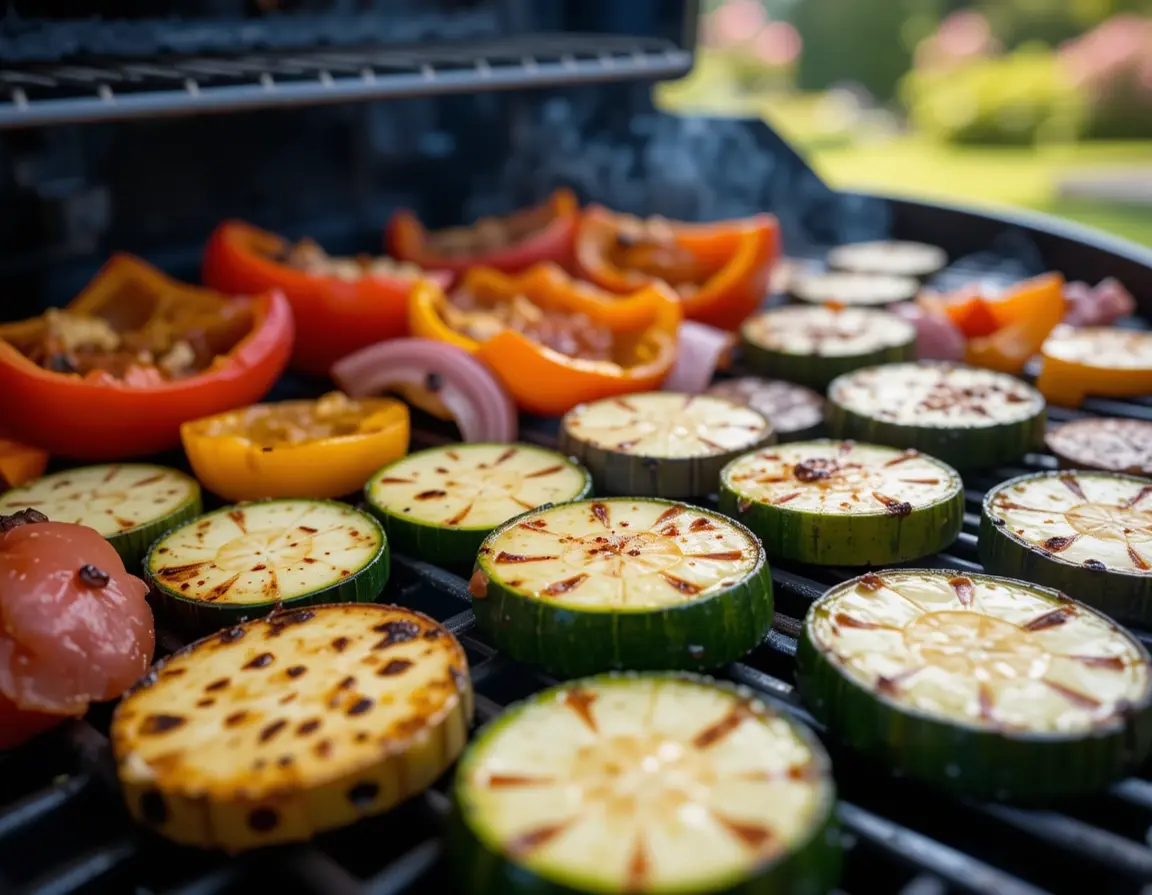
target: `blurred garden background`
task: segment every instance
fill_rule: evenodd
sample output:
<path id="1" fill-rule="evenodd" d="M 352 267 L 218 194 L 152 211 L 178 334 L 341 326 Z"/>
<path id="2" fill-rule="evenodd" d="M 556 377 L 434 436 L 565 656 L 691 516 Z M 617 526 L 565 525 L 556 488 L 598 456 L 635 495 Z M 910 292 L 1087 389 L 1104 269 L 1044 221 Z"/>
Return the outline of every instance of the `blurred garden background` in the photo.
<path id="1" fill-rule="evenodd" d="M 697 68 L 688 79 L 662 86 L 659 100 L 666 108 L 718 114 L 760 114 L 793 142 L 831 185 L 983 204 L 1009 204 L 1054 213 L 1152 246 L 1152 0 L 755 0 L 703 0 Z"/>

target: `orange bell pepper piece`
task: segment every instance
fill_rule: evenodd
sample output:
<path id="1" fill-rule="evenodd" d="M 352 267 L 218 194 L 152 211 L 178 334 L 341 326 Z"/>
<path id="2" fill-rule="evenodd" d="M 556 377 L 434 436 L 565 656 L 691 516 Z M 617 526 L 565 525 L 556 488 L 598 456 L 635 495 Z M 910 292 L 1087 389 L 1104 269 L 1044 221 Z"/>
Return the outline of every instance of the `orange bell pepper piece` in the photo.
<path id="1" fill-rule="evenodd" d="M 1124 329 L 1116 327 L 1074 327 L 1062 326 L 1051 334 L 1042 347 L 1043 365 L 1035 385 L 1049 402 L 1075 408 L 1089 395 L 1101 397 L 1134 397 L 1152 393 L 1152 333 Z"/>
<path id="2" fill-rule="evenodd" d="M 990 336 L 1001 326 L 988 302 L 974 290 L 963 290 L 941 302 L 939 306 L 967 339 Z"/>
<path id="3" fill-rule="evenodd" d="M 685 317 L 727 330 L 734 330 L 762 304 L 769 291 L 771 272 L 780 254 L 780 233 L 777 219 L 764 213 L 747 219 L 701 224 L 640 219 L 593 205 L 584 212 L 577 230 L 575 253 L 578 268 L 585 277 L 603 289 L 617 293 L 630 293 L 650 283 L 661 281 L 671 284 L 679 295 Z"/>
<path id="4" fill-rule="evenodd" d="M 40 477 L 46 470 L 49 456 L 46 451 L 8 439 L 0 438 L 0 488 L 13 488 Z"/>
<path id="5" fill-rule="evenodd" d="M 1065 311 L 1063 292 L 1064 281 L 1062 275 L 1050 273 L 1023 282 L 1013 287 L 997 300 L 985 302 L 997 325 L 996 330 L 989 335 L 969 339 L 965 359 L 969 364 L 1012 374 L 1019 374 L 1029 359 L 1040 350 L 1045 340 L 1062 319 Z"/>
<path id="6" fill-rule="evenodd" d="M 544 314 L 581 315 L 611 338 L 611 360 L 574 357 L 534 340 L 529 334 L 506 326 L 484 341 L 453 328 L 445 317 L 449 298 L 441 287 L 428 279 L 420 282 L 413 291 L 409 305 L 411 330 L 415 336 L 445 341 L 467 350 L 486 363 L 509 391 L 522 411 L 545 416 L 560 416 L 578 404 L 607 397 L 656 389 L 671 369 L 677 350 L 677 331 L 682 318 L 680 304 L 669 287 L 652 282 L 628 296 L 608 295 L 592 285 L 571 280 L 556 264 L 539 264 L 519 275 L 507 275 L 493 269 L 477 268 L 468 272 L 457 287 L 484 308 L 525 300 Z"/>

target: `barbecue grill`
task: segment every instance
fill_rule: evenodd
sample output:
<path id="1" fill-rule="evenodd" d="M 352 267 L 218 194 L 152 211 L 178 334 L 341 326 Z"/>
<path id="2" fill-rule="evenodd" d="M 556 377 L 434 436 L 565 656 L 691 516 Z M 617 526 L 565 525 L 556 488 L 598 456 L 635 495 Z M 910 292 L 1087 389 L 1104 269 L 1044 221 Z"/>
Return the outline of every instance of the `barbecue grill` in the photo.
<path id="1" fill-rule="evenodd" d="M 67 300 L 112 250 L 132 250 L 193 281 L 203 239 L 220 218 L 237 215 L 292 236 L 308 234 L 341 251 L 377 246 L 386 215 L 403 203 L 435 226 L 535 202 L 561 183 L 623 211 L 707 220 L 767 210 L 780 216 L 789 256 L 817 265 L 827 246 L 854 239 L 915 239 L 945 247 L 953 262 L 932 284 L 943 289 L 976 279 L 999 285 L 1052 268 L 1091 283 L 1115 275 L 1140 299 L 1143 318 L 1152 316 L 1152 252 L 1089 230 L 1032 215 L 1008 216 L 830 189 L 761 121 L 676 118 L 653 109 L 650 82 L 682 75 L 691 67 L 696 15 L 695 3 L 489 0 L 283 3 L 272 13 L 238 0 L 150 3 L 68 3 L 50 19 L 34 3 L 10 2 L 0 21 L 0 275 L 4 318 L 16 319 Z M 0 758 L 0 891 L 27 893 L 225 893 L 269 885 L 285 892 L 376 895 L 454 891 L 439 837 L 448 802 L 444 782 L 393 811 L 304 844 L 229 858 L 168 845 L 132 824 L 120 802 L 107 737 L 110 709 L 104 706 Z M 1152 773 L 1123 780 L 1104 795 L 1043 810 L 943 798 L 829 744 L 835 764 L 846 853 L 843 892 L 916 894 L 1152 891 Z M 553 682 L 497 653 L 475 634 L 466 581 L 455 572 L 398 555 L 384 598 L 441 619 L 469 651 L 480 722 Z M 774 563 L 775 627 L 757 651 L 719 673 L 811 725 L 791 682 L 799 621 L 814 598 L 854 572 Z M 1014 475 L 1057 467 L 1054 457 L 1033 452 L 1015 467 L 967 475 L 964 532 L 950 550 L 918 566 L 975 571 L 980 502 L 987 489 Z M 1089 400 L 1079 412 L 1049 408 L 1050 422 L 1100 414 L 1152 420 L 1151 397 L 1130 402 Z M 319 395 L 326 383 L 286 375 L 273 398 Z M 556 421 L 525 418 L 522 438 L 554 447 Z M 413 431 L 419 446 L 451 440 L 450 431 L 431 423 Z M 180 642 L 160 631 L 161 653 Z M 1135 634 L 1152 648 L 1152 631 Z M 183 468 L 182 456 L 159 460 Z"/>

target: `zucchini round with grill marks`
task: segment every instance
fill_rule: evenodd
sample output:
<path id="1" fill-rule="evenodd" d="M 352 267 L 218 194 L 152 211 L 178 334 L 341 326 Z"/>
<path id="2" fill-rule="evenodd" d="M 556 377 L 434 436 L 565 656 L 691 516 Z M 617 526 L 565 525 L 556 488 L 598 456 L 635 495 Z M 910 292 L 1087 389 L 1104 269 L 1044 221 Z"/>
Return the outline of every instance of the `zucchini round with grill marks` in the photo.
<path id="1" fill-rule="evenodd" d="M 145 572 L 165 608 L 188 629 L 213 630 L 243 617 L 264 614 L 282 607 L 329 603 L 368 602 L 377 600 L 389 575 L 388 543 L 380 524 L 371 516 L 346 504 L 322 500 L 280 499 L 229 506 L 190 521 L 155 542 L 145 561 Z"/>
<path id="2" fill-rule="evenodd" d="M 200 513 L 202 508 L 200 487 L 194 479 L 177 470 L 157 465 L 132 463 L 88 466 L 48 475 L 0 495 L 0 516 L 28 508 L 36 509 L 54 522 L 76 523 L 92 528 L 107 539 L 121 557 L 128 571 L 138 574 L 144 557 L 152 543 L 163 533 Z"/>
<path id="3" fill-rule="evenodd" d="M 836 377 L 861 367 L 914 360 L 916 351 L 916 331 L 912 324 L 893 314 L 872 309 L 790 306 L 768 310 L 750 318 L 740 327 L 743 363 L 753 372 L 778 377 L 822 390 Z"/>
<path id="4" fill-rule="evenodd" d="M 796 301 L 820 305 L 831 302 L 845 306 L 863 306 L 880 307 L 899 302 L 914 300 L 921 287 L 916 279 L 910 277 L 853 273 L 833 272 L 824 274 L 802 274 L 792 280 L 789 290 L 790 296 Z"/>
<path id="5" fill-rule="evenodd" d="M 1141 763 L 1152 750 L 1152 686 L 1148 653 L 1139 642 L 1109 619 L 1055 591 L 1016 580 L 938 570 L 888 570 L 838 584 L 813 605 L 804 622 L 799 642 L 797 679 L 807 704 L 845 743 L 908 776 L 961 794 L 999 799 L 1036 801 L 1097 791 Z"/>
<path id="6" fill-rule="evenodd" d="M 706 393 L 750 408 L 763 416 L 769 423 L 779 441 L 807 440 L 818 435 L 824 420 L 824 398 L 810 389 L 790 382 L 749 376 L 720 381 L 709 388 Z"/>
<path id="7" fill-rule="evenodd" d="M 383 524 L 393 548 L 404 553 L 444 565 L 474 562 L 478 548 L 489 532 L 509 519 L 540 506 L 582 498 L 590 494 L 591 480 L 588 472 L 559 453 L 524 444 L 471 444 L 450 444 L 417 452 L 382 469 L 369 480 L 364 492 L 368 506 Z"/>
<path id="8" fill-rule="evenodd" d="M 835 793 L 828 758 L 816 739 L 804 728 L 769 709 L 749 691 L 686 675 L 605 675 L 561 685 L 513 707 L 486 728 L 468 748 L 457 769 L 449 841 L 455 867 L 468 892 L 508 895 L 569 892 L 702 894 L 707 893 L 824 893 L 833 890 L 839 877 L 840 845 L 834 818 Z"/>
<path id="9" fill-rule="evenodd" d="M 1117 418 L 1087 418 L 1068 422 L 1049 432 L 1045 439 L 1047 447 L 1060 461 L 1063 468 L 1095 469 L 1148 476 L 1152 476 L 1152 422 L 1141 420 Z"/>
<path id="10" fill-rule="evenodd" d="M 654 392 L 611 398 L 576 407 L 561 420 L 560 450 L 580 461 L 590 470 L 597 493 L 675 498 L 689 498 L 714 493 L 720 469 L 730 460 L 743 452 L 776 441 L 771 425 L 755 410 L 715 396 Z"/>
<path id="11" fill-rule="evenodd" d="M 948 260 L 947 253 L 939 247 L 927 244 L 907 241 L 868 241 L 842 245 L 829 251 L 826 260 L 831 269 L 867 274 L 911 277 L 922 280 L 934 275 L 947 266 Z"/>
<path id="12" fill-rule="evenodd" d="M 116 709 L 110 735 L 126 803 L 136 819 L 176 843 L 235 851 L 299 840 L 386 810 L 430 785 L 464 748 L 473 711 L 473 698 L 464 649 L 449 632 L 421 613 L 390 605 L 342 604 L 295 610 L 221 631 L 180 650 L 159 664 Z"/>
<path id="13" fill-rule="evenodd" d="M 1045 416 L 1045 399 L 1034 389 L 1008 374 L 946 363 L 920 362 L 865 368 L 839 377 L 829 385 L 826 417 L 829 433 L 835 437 L 922 451 L 961 470 L 986 468 L 1016 461 L 1025 453 L 1043 443 Z"/>
<path id="14" fill-rule="evenodd" d="M 1117 473 L 1070 471 L 1025 475 L 1000 484 L 985 496 L 978 544 L 982 563 L 991 572 L 1021 578 L 1060 590 L 1124 622 L 1152 623 L 1152 481 Z"/>
<path id="15" fill-rule="evenodd" d="M 771 628 L 773 600 L 770 574 L 759 542 L 748 529 L 718 514 L 663 499 L 620 498 L 574 502 L 525 514 L 493 532 L 483 543 L 469 588 L 478 627 L 508 656 L 565 678 L 608 670 L 684 669 L 705 670 L 735 660 L 759 644 Z"/>
<path id="16" fill-rule="evenodd" d="M 721 474 L 720 510 L 745 524 L 760 537 L 768 556 L 821 565 L 884 565 L 917 559 L 947 548 L 961 532 L 964 507 L 963 483 L 955 470 L 936 459 L 911 451 L 840 441 L 822 440 L 776 446 L 745 455 L 729 464 Z"/>

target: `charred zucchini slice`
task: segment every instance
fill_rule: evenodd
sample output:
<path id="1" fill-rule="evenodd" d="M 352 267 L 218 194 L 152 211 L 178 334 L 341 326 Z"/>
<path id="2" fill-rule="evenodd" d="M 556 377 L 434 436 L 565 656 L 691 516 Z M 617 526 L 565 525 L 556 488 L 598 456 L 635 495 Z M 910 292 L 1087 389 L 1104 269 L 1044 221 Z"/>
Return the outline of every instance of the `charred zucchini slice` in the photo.
<path id="1" fill-rule="evenodd" d="M 803 624 L 798 651 L 798 682 L 808 706 L 847 744 L 904 774 L 965 795 L 1031 801 L 1097 791 L 1141 762 L 1152 749 L 1152 695 L 1148 654 L 1138 641 L 1107 618 L 1057 592 L 1015 580 L 950 571 L 892 570 L 866 575 L 834 587 L 811 608 Z"/>
<path id="2" fill-rule="evenodd" d="M 1119 418 L 1088 418 L 1068 422 L 1049 432 L 1046 437 L 1046 446 L 1057 457 L 1064 468 L 1094 469 L 1148 476 L 1152 476 L 1152 422 Z"/>
<path id="3" fill-rule="evenodd" d="M 185 523 L 156 542 L 145 559 L 145 571 L 165 609 L 189 630 L 213 630 L 242 618 L 265 614 L 281 607 L 329 603 L 376 601 L 389 576 L 389 557 L 386 536 L 375 518 L 346 504 L 323 500 L 281 499 L 228 506 Z"/>
<path id="4" fill-rule="evenodd" d="M 757 646 L 770 629 L 773 610 L 771 577 L 759 542 L 745 527 L 721 515 L 674 502 L 654 499 L 621 498 L 573 502 L 523 515 L 493 532 L 482 545 L 470 586 L 477 624 L 497 647 L 516 659 L 564 677 L 614 670 L 684 669 L 704 670 L 732 661 Z"/>
<path id="5" fill-rule="evenodd" d="M 720 510 L 744 523 L 759 536 L 769 557 L 823 565 L 883 565 L 918 559 L 944 549 L 957 538 L 963 525 L 964 497 L 961 477 L 948 465 L 917 452 L 849 442 L 824 440 L 771 447 L 734 460 L 721 474 Z"/>
<path id="6" fill-rule="evenodd" d="M 582 498 L 589 494 L 592 482 L 588 472 L 561 454 L 526 444 L 451 444 L 417 452 L 382 469 L 366 484 L 365 497 L 369 508 L 383 524 L 394 550 L 444 565 L 475 562 L 476 553 L 487 534 L 507 520 L 539 506 Z"/>
<path id="7" fill-rule="evenodd" d="M 834 818 L 835 793 L 827 755 L 811 733 L 765 706 L 751 692 L 701 678 L 670 675 L 612 675 L 586 679 L 555 688 L 513 707 L 486 728 L 468 748 L 456 771 L 450 841 L 454 867 L 467 892 L 506 895 L 533 895 L 544 892 L 648 893 L 822 893 L 832 891 L 839 876 L 840 846 Z"/>
<path id="8" fill-rule="evenodd" d="M 824 413 L 824 398 L 813 390 L 790 382 L 747 376 L 722 381 L 709 388 L 706 394 L 749 407 L 767 419 L 779 441 L 807 440 L 817 436 L 823 425 Z"/>
<path id="9" fill-rule="evenodd" d="M 1122 621 L 1152 624 L 1152 481 L 1116 473 L 1069 471 L 1027 475 L 1004 482 L 985 495 L 979 540 L 981 561 L 990 572 L 1020 578 L 1060 590 Z"/>
<path id="10" fill-rule="evenodd" d="M 868 241 L 843 245 L 829 251 L 826 261 L 829 267 L 836 270 L 867 274 L 910 277 L 922 280 L 929 278 L 947 266 L 948 257 L 944 249 L 931 245 L 907 241 Z"/>
<path id="11" fill-rule="evenodd" d="M 139 574 L 142 560 L 153 542 L 164 532 L 201 513 L 201 489 L 194 479 L 177 470 L 157 465 L 132 463 L 88 466 L 51 474 L 0 495 L 0 514 L 10 514 L 26 508 L 36 509 L 53 521 L 81 524 L 92 528 L 105 537 L 120 555 L 129 571 Z"/>
<path id="12" fill-rule="evenodd" d="M 802 274 L 793 278 L 788 292 L 794 300 L 804 303 L 817 304 L 833 303 L 844 306 L 865 306 L 880 307 L 899 302 L 914 300 L 920 289 L 919 281 L 909 277 L 835 272 L 824 274 Z"/>
<path id="13" fill-rule="evenodd" d="M 916 330 L 912 324 L 893 314 L 873 309 L 791 306 L 772 309 L 749 318 L 741 327 L 741 345 L 744 364 L 752 372 L 778 377 L 822 390 L 836 377 L 862 367 L 915 360 Z"/>
<path id="14" fill-rule="evenodd" d="M 430 785 L 451 763 L 465 745 L 474 705 L 465 652 L 453 636 L 430 618 L 402 607 L 370 604 L 344 604 L 295 610 L 218 632 L 165 658 L 117 708 L 110 731 L 118 772 L 129 811 L 140 822 L 177 843 L 237 852 L 260 846 L 299 840 L 386 810 Z"/>
<path id="15" fill-rule="evenodd" d="M 1043 443 L 1045 415 L 1045 400 L 1036 390 L 1010 375 L 966 366 L 932 362 L 920 362 L 865 368 L 839 377 L 829 386 L 826 416 L 829 433 L 834 437 L 920 450 L 961 470 L 988 468 L 1018 460 L 1025 453 Z"/>
<path id="16" fill-rule="evenodd" d="M 714 493 L 720 469 L 736 455 L 776 440 L 769 422 L 754 410 L 717 397 L 666 392 L 654 392 L 607 399 L 573 408 L 561 421 L 560 450 L 574 457 L 590 470 L 597 494 L 638 495 L 673 498 L 688 498 Z"/>

